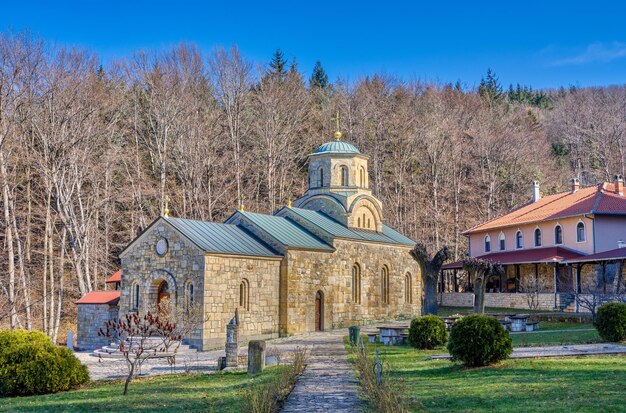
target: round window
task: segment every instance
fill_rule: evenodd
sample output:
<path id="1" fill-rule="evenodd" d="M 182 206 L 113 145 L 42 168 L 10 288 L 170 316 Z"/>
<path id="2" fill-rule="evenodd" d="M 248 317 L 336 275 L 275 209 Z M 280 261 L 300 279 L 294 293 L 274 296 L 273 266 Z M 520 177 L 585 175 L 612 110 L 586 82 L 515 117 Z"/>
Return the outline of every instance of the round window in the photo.
<path id="1" fill-rule="evenodd" d="M 164 238 L 162 238 L 157 241 L 156 246 L 156 253 L 160 256 L 162 256 L 166 254 L 168 250 L 168 241 Z"/>

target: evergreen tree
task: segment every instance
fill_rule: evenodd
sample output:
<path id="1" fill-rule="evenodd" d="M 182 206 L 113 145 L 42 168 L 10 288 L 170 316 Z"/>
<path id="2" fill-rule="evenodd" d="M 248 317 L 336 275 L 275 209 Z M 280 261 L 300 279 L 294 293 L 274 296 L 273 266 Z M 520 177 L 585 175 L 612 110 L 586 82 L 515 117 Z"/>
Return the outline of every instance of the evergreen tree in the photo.
<path id="1" fill-rule="evenodd" d="M 324 70 L 319 60 L 315 64 L 310 80 L 310 87 L 315 88 L 326 89 L 329 85 L 329 81 L 328 76 Z"/>
<path id="2" fill-rule="evenodd" d="M 502 88 L 496 75 L 491 69 L 488 68 L 486 77 L 482 78 L 479 86 L 478 91 L 479 95 L 484 98 L 491 101 L 499 101 L 503 98 L 503 93 Z"/>
<path id="3" fill-rule="evenodd" d="M 269 64 L 270 68 L 270 74 L 275 77 L 280 79 L 284 78 L 287 72 L 287 62 L 282 51 L 277 48 Z"/>

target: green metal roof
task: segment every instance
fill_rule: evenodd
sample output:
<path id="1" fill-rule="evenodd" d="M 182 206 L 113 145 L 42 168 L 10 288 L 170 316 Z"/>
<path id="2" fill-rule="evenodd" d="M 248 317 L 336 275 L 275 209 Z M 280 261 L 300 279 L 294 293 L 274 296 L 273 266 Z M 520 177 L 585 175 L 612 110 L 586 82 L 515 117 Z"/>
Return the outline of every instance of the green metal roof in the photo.
<path id="1" fill-rule="evenodd" d="M 199 247 L 206 252 L 240 255 L 259 256 L 273 257 L 278 255 L 271 250 L 255 237 L 237 225 L 210 222 L 168 217 L 163 217 L 164 220 L 170 224 Z"/>
<path id="2" fill-rule="evenodd" d="M 334 251 L 334 248 L 325 243 L 295 223 L 281 216 L 247 212 L 239 212 L 244 216 L 280 243 L 288 247 Z"/>
<path id="3" fill-rule="evenodd" d="M 344 141 L 339 140 L 335 140 L 323 144 L 314 151 L 313 154 L 331 153 L 344 154 L 360 154 L 360 151 L 353 145 Z"/>
<path id="4" fill-rule="evenodd" d="M 357 240 L 395 244 L 408 245 L 412 246 L 416 244 L 414 241 L 391 228 L 383 224 L 383 233 L 373 231 L 349 228 L 325 214 L 321 212 L 306 209 L 290 207 L 288 210 L 306 220 L 317 226 L 334 237 L 345 238 Z"/>

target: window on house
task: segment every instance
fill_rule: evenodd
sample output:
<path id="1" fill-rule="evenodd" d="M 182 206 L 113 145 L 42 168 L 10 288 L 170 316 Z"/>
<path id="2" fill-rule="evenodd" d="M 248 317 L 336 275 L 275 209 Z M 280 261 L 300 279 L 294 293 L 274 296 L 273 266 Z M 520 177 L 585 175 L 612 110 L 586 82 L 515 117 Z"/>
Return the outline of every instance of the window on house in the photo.
<path id="1" fill-rule="evenodd" d="M 382 266 L 384 267 L 381 270 L 381 293 L 382 303 L 385 304 L 389 304 L 389 274 L 388 270 L 386 266 Z"/>
<path id="2" fill-rule="evenodd" d="M 363 167 L 361 167 L 360 170 L 360 186 L 364 188 L 365 186 L 365 172 Z"/>
<path id="3" fill-rule="evenodd" d="M 249 283 L 247 279 L 243 279 L 240 284 L 240 295 L 239 306 L 245 310 L 249 310 L 250 309 L 249 302 Z"/>
<path id="4" fill-rule="evenodd" d="M 540 229 L 538 227 L 534 232 L 534 236 L 535 246 L 538 247 L 542 245 L 542 233 Z"/>
<path id="5" fill-rule="evenodd" d="M 562 227 L 559 225 L 557 225 L 554 230 L 554 236 L 555 244 L 558 245 L 563 243 L 563 236 Z"/>
<path id="6" fill-rule="evenodd" d="M 413 300 L 412 299 L 412 281 L 411 274 L 406 272 L 405 277 L 405 302 L 411 304 Z"/>
<path id="7" fill-rule="evenodd" d="M 577 242 L 583 242 L 586 240 L 585 227 L 584 223 L 583 222 L 579 222 L 577 225 Z"/>
<path id="8" fill-rule="evenodd" d="M 352 268 L 352 299 L 353 303 L 357 304 L 361 304 L 361 272 L 359 264 L 354 264 Z"/>
<path id="9" fill-rule="evenodd" d="M 521 231 L 517 231 L 516 236 L 516 246 L 519 250 L 519 248 L 523 248 L 523 235 Z"/>
<path id="10" fill-rule="evenodd" d="M 349 185 L 348 174 L 348 169 L 346 166 L 342 166 L 341 169 L 341 185 L 343 186 L 347 186 Z"/>
<path id="11" fill-rule="evenodd" d="M 484 251 L 486 252 L 490 252 L 491 250 L 491 240 L 489 235 L 486 235 L 484 239 Z"/>
<path id="12" fill-rule="evenodd" d="M 323 187 L 324 185 L 324 172 L 323 168 L 320 168 L 318 171 L 318 187 Z"/>
<path id="13" fill-rule="evenodd" d="M 505 243 L 505 236 L 502 232 L 499 236 L 499 247 L 500 251 L 504 251 L 506 246 Z"/>

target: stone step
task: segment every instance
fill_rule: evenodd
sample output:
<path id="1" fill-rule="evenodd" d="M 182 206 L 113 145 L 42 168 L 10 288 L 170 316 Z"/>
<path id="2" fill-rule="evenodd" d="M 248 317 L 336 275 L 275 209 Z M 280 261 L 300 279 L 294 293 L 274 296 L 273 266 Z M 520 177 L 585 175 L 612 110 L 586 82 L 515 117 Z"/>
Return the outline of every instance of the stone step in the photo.
<path id="1" fill-rule="evenodd" d="M 110 343 L 110 345 L 97 349 L 92 352 L 92 355 L 101 358 L 123 358 L 123 354 L 119 350 L 119 343 Z M 176 343 L 169 347 L 172 351 L 166 354 L 177 354 L 175 355 L 186 354 L 192 354 L 197 353 L 197 350 L 186 344 L 180 344 L 177 348 Z M 173 352 L 173 349 L 177 349 L 175 353 Z"/>

